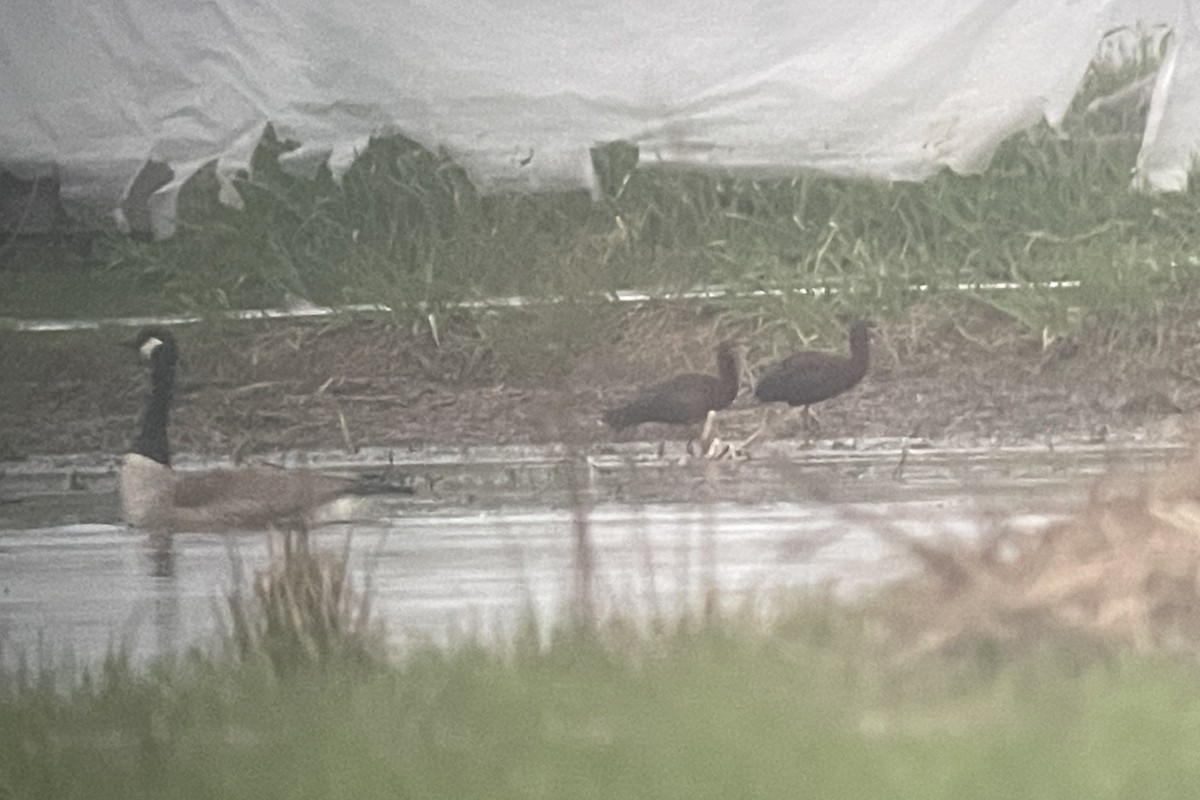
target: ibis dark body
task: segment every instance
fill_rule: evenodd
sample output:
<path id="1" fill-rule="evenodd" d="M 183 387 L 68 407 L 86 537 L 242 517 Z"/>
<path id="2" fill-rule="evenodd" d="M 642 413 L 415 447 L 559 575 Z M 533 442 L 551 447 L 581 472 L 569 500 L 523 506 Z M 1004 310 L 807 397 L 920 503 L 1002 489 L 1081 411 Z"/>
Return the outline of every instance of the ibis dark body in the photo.
<path id="1" fill-rule="evenodd" d="M 852 324 L 850 331 L 850 357 L 819 351 L 800 351 L 786 358 L 769 369 L 756 384 L 755 395 L 761 402 L 785 402 L 790 406 L 809 406 L 829 399 L 854 387 L 862 380 L 869 366 L 869 323 L 861 321 Z"/>
<path id="2" fill-rule="evenodd" d="M 717 349 L 718 375 L 691 373 L 680 374 L 668 380 L 642 388 L 630 403 L 604 412 L 603 419 L 611 427 L 618 430 L 648 422 L 656 422 L 682 425 L 702 423 L 710 410 L 718 411 L 728 407 L 736 397 L 739 389 L 739 365 L 733 342 L 722 342 Z"/>

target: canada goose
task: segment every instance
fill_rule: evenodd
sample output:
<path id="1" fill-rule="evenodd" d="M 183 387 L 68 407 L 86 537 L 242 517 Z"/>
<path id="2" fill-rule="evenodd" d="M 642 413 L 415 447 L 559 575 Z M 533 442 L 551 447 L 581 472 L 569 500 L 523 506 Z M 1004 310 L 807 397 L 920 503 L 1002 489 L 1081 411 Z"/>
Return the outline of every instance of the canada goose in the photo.
<path id="1" fill-rule="evenodd" d="M 605 423 L 617 430 L 647 422 L 659 422 L 680 425 L 689 425 L 704 422 L 709 411 L 726 409 L 737 396 L 739 385 L 739 364 L 733 341 L 722 341 L 717 350 L 718 376 L 695 373 L 680 374 L 668 380 L 642 388 L 631 402 L 603 413 Z"/>
<path id="2" fill-rule="evenodd" d="M 143 328 L 128 345 L 138 350 L 142 360 L 149 363 L 151 386 L 138 434 L 121 466 L 120 493 L 125 520 L 133 526 L 170 531 L 219 531 L 264 529 L 271 526 L 306 522 L 321 507 L 341 497 L 385 492 L 412 493 L 410 487 L 299 469 L 253 468 L 177 472 L 171 468 L 167 429 L 174 386 L 178 348 L 172 332 L 158 325 Z"/>
<path id="3" fill-rule="evenodd" d="M 850 327 L 850 357 L 821 351 L 805 350 L 793 354 L 769 369 L 756 385 L 755 395 L 762 402 L 784 401 L 790 406 L 804 406 L 806 428 L 813 419 L 809 406 L 831 398 L 856 386 L 864 377 L 869 365 L 869 322 L 856 320 Z"/>

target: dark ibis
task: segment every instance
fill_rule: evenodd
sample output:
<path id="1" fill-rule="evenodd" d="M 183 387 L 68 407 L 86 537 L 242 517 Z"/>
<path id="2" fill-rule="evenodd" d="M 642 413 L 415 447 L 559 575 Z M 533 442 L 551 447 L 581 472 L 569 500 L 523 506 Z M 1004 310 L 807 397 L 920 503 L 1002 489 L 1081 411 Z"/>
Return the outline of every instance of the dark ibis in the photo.
<path id="1" fill-rule="evenodd" d="M 618 430 L 648 422 L 656 422 L 680 425 L 692 425 L 704 422 L 709 411 L 717 411 L 727 408 L 738 394 L 740 366 L 735 344 L 731 341 L 722 341 L 717 349 L 718 374 L 683 373 L 664 381 L 641 388 L 631 402 L 603 412 L 603 420 L 611 427 Z"/>
<path id="2" fill-rule="evenodd" d="M 856 386 L 866 374 L 869 364 L 870 322 L 856 321 L 850 327 L 850 356 L 821 351 L 805 350 L 794 353 L 768 369 L 756 384 L 755 395 L 762 403 L 785 402 L 790 406 L 804 406 L 807 427 L 812 419 L 810 406 L 836 396 Z"/>

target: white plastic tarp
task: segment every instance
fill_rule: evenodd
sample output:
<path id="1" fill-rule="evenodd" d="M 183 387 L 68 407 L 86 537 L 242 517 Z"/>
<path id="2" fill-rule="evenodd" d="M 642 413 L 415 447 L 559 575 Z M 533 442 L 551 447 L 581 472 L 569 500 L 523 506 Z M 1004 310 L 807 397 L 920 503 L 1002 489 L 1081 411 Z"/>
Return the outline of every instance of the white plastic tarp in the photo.
<path id="1" fill-rule="evenodd" d="M 590 147 L 622 138 L 639 144 L 643 165 L 686 165 L 783 175 L 802 167 L 886 179 L 923 179 L 944 166 L 966 173 L 983 169 L 1000 140 L 1040 119 L 1059 123 L 1104 32 L 1119 25 L 1168 23 L 1177 35 L 1158 83 L 1140 163 L 1144 186 L 1180 189 L 1200 134 L 1200 45 L 1193 0 L 763 0 L 741 3 L 698 0 L 524 0 L 213 0 L 167 3 L 156 0 L 3 0 L 0 4 L 0 167 L 22 177 L 53 173 L 68 211 L 115 216 L 135 177 L 148 159 L 168 163 L 176 177 L 150 199 L 154 232 L 170 233 L 179 184 L 212 158 L 226 171 L 244 167 L 267 122 L 303 146 L 286 158 L 301 173 L 327 157 L 336 175 L 374 133 L 400 132 L 430 148 L 445 147 L 483 191 L 593 187 Z"/>

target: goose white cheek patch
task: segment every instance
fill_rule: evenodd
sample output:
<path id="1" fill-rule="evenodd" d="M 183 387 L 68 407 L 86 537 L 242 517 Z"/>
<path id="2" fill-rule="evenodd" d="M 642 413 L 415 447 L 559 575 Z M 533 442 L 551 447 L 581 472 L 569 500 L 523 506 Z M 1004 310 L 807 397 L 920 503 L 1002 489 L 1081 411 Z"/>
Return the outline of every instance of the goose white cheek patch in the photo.
<path id="1" fill-rule="evenodd" d="M 142 358 L 148 360 L 152 355 L 155 350 L 163 344 L 162 340 L 156 337 L 150 337 L 140 346 L 139 351 Z"/>

